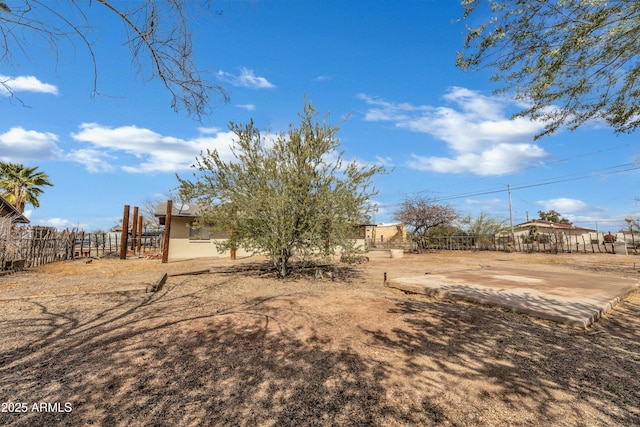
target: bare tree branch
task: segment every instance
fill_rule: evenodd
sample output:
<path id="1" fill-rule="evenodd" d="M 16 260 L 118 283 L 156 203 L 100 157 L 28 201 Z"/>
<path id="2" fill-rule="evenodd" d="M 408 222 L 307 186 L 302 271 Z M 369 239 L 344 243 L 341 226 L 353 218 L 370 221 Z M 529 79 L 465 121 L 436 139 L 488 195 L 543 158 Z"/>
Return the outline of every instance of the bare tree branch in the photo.
<path id="1" fill-rule="evenodd" d="M 424 247 L 424 240 L 428 231 L 433 228 L 452 225 L 454 221 L 459 218 L 459 214 L 450 206 L 439 204 L 427 198 L 417 198 L 409 200 L 405 200 L 400 208 L 398 208 L 394 214 L 394 219 L 408 225 L 412 231 L 419 251 Z"/>
<path id="2" fill-rule="evenodd" d="M 207 82 L 193 60 L 192 35 L 189 29 L 191 22 L 190 12 L 197 6 L 187 0 L 147 0 L 143 3 L 133 2 L 117 2 L 110 0 L 96 0 L 98 4 L 119 18 L 126 30 L 128 46 L 137 69 L 137 74 L 145 81 L 159 79 L 172 96 L 171 107 L 177 112 L 182 110 L 199 120 L 209 112 L 213 94 L 224 102 L 228 102 L 229 96 L 221 86 Z M 51 48 L 57 59 L 61 44 L 67 42 L 74 46 L 79 45 L 88 51 L 93 69 L 93 94 L 97 93 L 99 70 L 93 41 L 90 35 L 98 31 L 89 14 L 85 13 L 87 7 L 94 7 L 93 3 L 74 1 L 53 3 L 45 0 L 25 0 L 8 6 L 5 1 L 0 0 L 0 61 L 11 61 L 14 48 L 20 51 L 28 57 L 33 45 L 32 36 L 41 37 Z M 3 84 L 9 94 L 15 97 L 15 91 Z"/>

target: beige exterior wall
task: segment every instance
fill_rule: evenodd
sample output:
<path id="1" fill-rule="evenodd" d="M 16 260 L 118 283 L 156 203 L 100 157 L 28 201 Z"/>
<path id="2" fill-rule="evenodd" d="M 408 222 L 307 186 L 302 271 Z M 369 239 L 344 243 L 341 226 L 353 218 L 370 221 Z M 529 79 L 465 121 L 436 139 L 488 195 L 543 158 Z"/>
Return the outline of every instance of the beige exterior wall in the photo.
<path id="1" fill-rule="evenodd" d="M 189 226 L 193 219 L 187 218 L 174 217 L 171 221 L 171 225 L 169 249 L 169 260 L 180 260 L 207 257 L 230 258 L 230 250 L 223 253 L 217 251 L 216 242 L 224 241 L 224 239 L 198 240 L 189 240 L 190 230 Z M 236 257 L 244 257 L 249 256 L 252 254 L 239 247 L 236 252 Z"/>
<path id="2" fill-rule="evenodd" d="M 356 247 L 358 250 L 365 251 L 366 249 L 366 239 L 356 239 L 355 242 Z"/>
<path id="3" fill-rule="evenodd" d="M 189 259 L 207 257 L 227 258 L 230 257 L 230 252 L 219 253 L 215 244 L 215 242 L 221 240 L 195 241 L 187 239 L 171 239 L 169 247 L 169 260 Z M 241 248 L 237 248 L 236 257 L 244 257 L 252 255 Z"/>
<path id="4" fill-rule="evenodd" d="M 197 240 L 189 240 L 190 230 L 189 225 L 193 220 L 189 218 L 174 217 L 171 221 L 171 225 L 169 249 L 169 260 L 180 260 L 207 257 L 230 258 L 230 250 L 223 253 L 218 252 L 217 248 L 215 243 L 225 241 L 225 239 Z M 237 258 L 251 256 L 252 253 L 245 251 L 240 247 L 236 252 Z M 356 245 L 361 250 L 365 250 L 365 239 L 355 239 Z"/>
<path id="5" fill-rule="evenodd" d="M 395 224 L 381 224 L 374 227 L 367 227 L 366 234 L 373 242 L 378 243 L 388 242 L 391 238 L 400 243 L 406 242 L 406 225 L 399 223 Z"/>

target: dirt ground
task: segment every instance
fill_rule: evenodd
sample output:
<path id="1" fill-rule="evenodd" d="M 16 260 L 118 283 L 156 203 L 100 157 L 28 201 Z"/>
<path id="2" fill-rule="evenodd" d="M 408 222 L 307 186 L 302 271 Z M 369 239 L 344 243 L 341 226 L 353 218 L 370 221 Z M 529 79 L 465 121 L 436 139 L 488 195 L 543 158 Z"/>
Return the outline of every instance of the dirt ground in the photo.
<path id="1" fill-rule="evenodd" d="M 640 257 L 602 254 L 518 254 L 479 252 L 441 252 L 390 259 L 385 252 L 371 252 L 369 263 L 352 268 L 331 266 L 299 272 L 286 280 L 276 280 L 261 258 L 196 260 L 167 263 L 146 259 L 75 261 L 48 265 L 39 270 L 0 277 L 0 424 L 20 426 L 87 425 L 122 426 L 303 426 L 412 426 L 449 425 L 453 426 L 538 425 L 583 426 L 640 425 L 640 294 L 633 294 L 585 331 L 487 306 L 438 300 L 403 293 L 383 286 L 384 272 L 390 278 L 478 265 L 532 266 L 566 273 L 591 271 L 626 277 L 640 277 Z M 147 292 L 165 273 L 171 274 L 161 292 Z M 179 274 L 204 270 L 211 273 L 195 275 Z"/>

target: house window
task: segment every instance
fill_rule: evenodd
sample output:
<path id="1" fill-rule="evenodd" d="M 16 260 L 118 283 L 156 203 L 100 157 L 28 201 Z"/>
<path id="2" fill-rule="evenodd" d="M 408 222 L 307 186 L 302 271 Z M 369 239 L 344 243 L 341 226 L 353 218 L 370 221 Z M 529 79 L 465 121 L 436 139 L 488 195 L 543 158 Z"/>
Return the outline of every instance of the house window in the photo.
<path id="1" fill-rule="evenodd" d="M 203 225 L 198 225 L 194 223 L 190 223 L 189 240 L 192 241 L 205 241 L 211 239 L 210 227 L 207 225 L 201 226 Z"/>

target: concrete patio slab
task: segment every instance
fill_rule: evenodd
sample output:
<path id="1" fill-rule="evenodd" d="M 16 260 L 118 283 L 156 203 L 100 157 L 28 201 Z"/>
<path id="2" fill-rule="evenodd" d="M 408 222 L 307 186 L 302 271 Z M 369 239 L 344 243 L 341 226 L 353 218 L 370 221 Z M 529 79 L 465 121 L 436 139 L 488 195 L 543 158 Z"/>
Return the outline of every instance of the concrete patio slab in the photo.
<path id="1" fill-rule="evenodd" d="M 517 312 L 578 327 L 588 327 L 627 296 L 638 289 L 638 280 L 632 278 L 618 277 L 605 274 L 583 273 L 568 269 L 562 270 L 541 271 L 519 268 L 500 268 L 484 267 L 410 277 L 393 278 L 388 281 L 387 286 L 408 292 L 452 300 L 461 300 L 498 306 Z"/>

